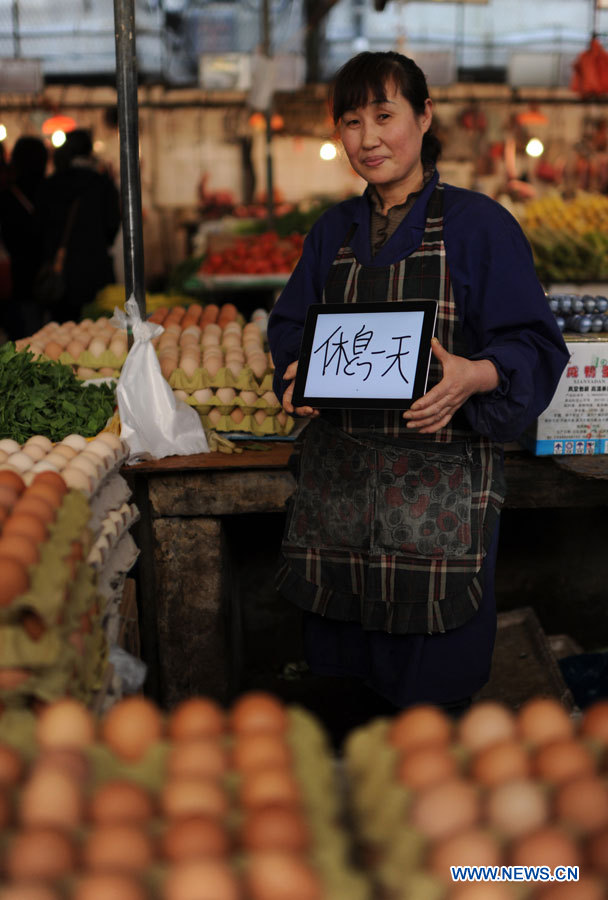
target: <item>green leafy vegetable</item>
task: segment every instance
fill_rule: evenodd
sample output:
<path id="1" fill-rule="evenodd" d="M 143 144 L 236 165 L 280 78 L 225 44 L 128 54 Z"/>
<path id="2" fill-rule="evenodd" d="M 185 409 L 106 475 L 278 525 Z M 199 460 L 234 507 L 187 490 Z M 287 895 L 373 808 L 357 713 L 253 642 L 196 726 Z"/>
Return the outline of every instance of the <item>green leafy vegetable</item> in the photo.
<path id="1" fill-rule="evenodd" d="M 113 386 L 106 384 L 83 386 L 70 367 L 54 361 L 35 358 L 27 349 L 17 353 L 13 342 L 0 346 L 0 438 L 11 438 L 22 443 L 35 434 L 41 434 L 53 441 L 61 440 L 70 433 L 78 433 L 86 437 L 96 435 L 114 413 L 115 393 Z"/>

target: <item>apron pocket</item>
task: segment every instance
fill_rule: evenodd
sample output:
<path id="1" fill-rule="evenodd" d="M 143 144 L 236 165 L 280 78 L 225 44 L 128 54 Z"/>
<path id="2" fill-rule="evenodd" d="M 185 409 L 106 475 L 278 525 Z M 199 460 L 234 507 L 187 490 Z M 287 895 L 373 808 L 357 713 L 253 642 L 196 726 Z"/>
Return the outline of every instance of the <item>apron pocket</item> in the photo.
<path id="1" fill-rule="evenodd" d="M 296 546 L 367 550 L 370 542 L 371 503 L 370 498 L 370 466 L 373 461 L 373 452 L 339 432 L 311 423 L 306 428 L 301 458 L 298 486 L 295 493 L 286 532 L 287 540 Z"/>
<path id="2" fill-rule="evenodd" d="M 472 480 L 470 458 L 466 455 L 456 455 L 420 449 L 383 448 L 378 454 L 374 535 L 374 546 L 381 552 L 405 554 L 409 556 L 442 559 L 463 556 L 470 552 L 472 541 L 471 517 Z"/>

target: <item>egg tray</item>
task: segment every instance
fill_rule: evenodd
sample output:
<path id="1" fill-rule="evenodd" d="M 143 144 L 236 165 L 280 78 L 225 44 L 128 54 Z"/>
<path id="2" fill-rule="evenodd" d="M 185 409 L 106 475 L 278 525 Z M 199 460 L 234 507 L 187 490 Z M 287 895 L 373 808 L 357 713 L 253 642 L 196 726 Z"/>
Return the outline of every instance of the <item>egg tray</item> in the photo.
<path id="1" fill-rule="evenodd" d="M 120 372 L 128 354 L 126 353 L 120 355 L 120 356 L 109 350 L 95 357 L 90 351 L 85 350 L 76 358 L 65 351 L 59 355 L 59 362 L 65 365 L 69 365 L 75 367 L 84 367 L 96 370 L 103 368 L 110 368 Z"/>
<path id="2" fill-rule="evenodd" d="M 256 377 L 251 369 L 246 364 L 236 378 L 228 367 L 221 367 L 213 376 L 205 369 L 197 368 L 192 376 L 188 377 L 182 369 L 175 369 L 169 377 L 168 382 L 172 388 L 182 390 L 190 394 L 197 390 L 209 387 L 213 388 L 230 387 L 236 390 L 248 390 L 253 391 L 261 395 L 266 392 L 273 389 L 273 371 L 268 369 L 261 378 Z"/>
<path id="3" fill-rule="evenodd" d="M 88 564 L 98 573 L 110 559 L 113 552 L 121 537 L 139 518 L 139 511 L 134 504 L 125 503 L 117 510 L 112 510 L 102 524 L 101 530 L 94 542 L 87 557 Z"/>
<path id="4" fill-rule="evenodd" d="M 29 568 L 30 585 L 27 592 L 15 598 L 9 606 L 0 608 L 0 624 L 14 622 L 25 610 L 34 610 L 43 620 L 45 624 L 51 626 L 56 624 L 60 615 L 64 613 L 67 593 L 74 575 L 70 561 L 66 561 L 74 541 L 80 541 L 84 554 L 88 553 L 92 542 L 92 535 L 88 528 L 89 508 L 86 498 L 78 491 L 70 490 L 64 497 L 62 505 L 58 510 L 56 521 L 49 526 L 49 537 L 40 547 L 40 560 Z"/>
<path id="5" fill-rule="evenodd" d="M 60 659 L 56 665 L 45 668 L 31 668 L 23 664 L 19 667 L 28 672 L 30 676 L 18 686 L 11 689 L 0 691 L 0 699 L 2 703 L 12 707 L 27 706 L 33 699 L 49 702 L 66 695 L 75 697 L 86 703 L 101 686 L 108 659 L 108 650 L 105 636 L 100 621 L 94 623 L 93 630 L 89 633 L 81 633 L 81 647 L 76 647 L 68 640 L 64 641 Z M 10 735 L 5 733 L 4 714 L 0 718 L 0 739 L 9 739 L 13 742 L 19 739 L 18 733 L 11 730 Z"/>
<path id="6" fill-rule="evenodd" d="M 443 900 L 446 892 L 444 883 L 438 876 L 425 870 L 425 854 L 433 842 L 407 820 L 408 810 L 415 792 L 397 781 L 393 772 L 400 753 L 388 740 L 389 718 L 379 718 L 351 733 L 345 749 L 346 771 L 350 787 L 349 800 L 354 831 L 357 836 L 358 852 L 375 878 L 379 900 L 417 900 L 422 897 L 431 900 Z M 456 762 L 459 774 L 468 781 L 467 770 L 472 754 L 465 746 L 453 741 L 448 748 Z M 592 738 L 578 738 L 596 760 L 596 773 L 608 781 L 601 773 L 605 748 Z M 533 882 L 511 884 L 513 900 L 526 900 L 533 890 Z M 498 827 L 482 822 L 484 828 L 495 837 L 500 847 L 508 848 L 509 838 Z M 548 782 L 534 779 L 549 799 L 556 788 Z M 476 786 L 482 799 L 487 790 L 482 784 Z M 576 837 L 575 828 L 565 829 Z"/>
<path id="7" fill-rule="evenodd" d="M 310 713 L 296 707 L 288 707 L 288 739 L 293 752 L 295 776 L 301 789 L 313 846 L 303 857 L 315 866 L 322 878 L 324 900 L 371 900 L 370 885 L 365 875 L 353 867 L 350 855 L 350 838 L 341 821 L 341 805 L 336 789 L 333 764 L 322 732 Z M 117 779 L 139 784 L 155 797 L 166 781 L 166 763 L 171 744 L 164 739 L 151 745 L 143 758 L 134 764 L 121 760 L 105 744 L 97 743 L 85 750 L 90 767 L 84 792 L 89 792 L 105 782 Z M 238 773 L 229 770 L 221 782 L 231 803 L 229 812 L 223 822 L 236 847 L 228 858 L 231 868 L 238 874 L 247 856 L 238 846 L 238 835 L 242 814 L 234 802 L 238 789 Z M 168 863 L 158 860 L 143 873 L 143 881 L 151 897 L 161 896 L 163 880 L 168 870 Z M 157 815 L 146 823 L 147 833 L 155 840 L 161 836 L 168 821 Z M 87 835 L 87 824 L 82 824 L 68 831 L 78 846 Z M 28 734 L 28 746 L 31 751 L 33 728 L 31 713 L 24 716 L 22 730 Z M 14 831 L 5 830 L 0 839 L 0 855 L 4 855 Z M 65 888 L 69 892 L 72 880 L 68 878 L 58 883 L 58 888 Z M 13 731 L 10 743 L 17 746 Z M 14 809 L 20 807 L 16 795 Z M 231 741 L 228 736 L 222 739 L 227 744 Z M 0 716 L 0 740 L 2 722 Z"/>
<path id="8" fill-rule="evenodd" d="M 259 437 L 288 436 L 294 428 L 295 420 L 289 416 L 284 424 L 277 421 L 276 415 L 269 415 L 259 424 L 252 415 L 246 416 L 238 424 L 228 415 L 222 415 L 217 421 L 212 421 L 208 415 L 201 414 L 201 420 L 205 429 L 215 430 L 221 432 L 241 432 Z"/>
<path id="9" fill-rule="evenodd" d="M 94 496 L 90 498 L 90 516 L 89 526 L 95 535 L 101 527 L 102 523 L 111 511 L 117 509 L 130 499 L 132 492 L 125 478 L 116 471 L 109 473 Z M 117 465 L 117 470 L 123 463 L 122 459 Z"/>

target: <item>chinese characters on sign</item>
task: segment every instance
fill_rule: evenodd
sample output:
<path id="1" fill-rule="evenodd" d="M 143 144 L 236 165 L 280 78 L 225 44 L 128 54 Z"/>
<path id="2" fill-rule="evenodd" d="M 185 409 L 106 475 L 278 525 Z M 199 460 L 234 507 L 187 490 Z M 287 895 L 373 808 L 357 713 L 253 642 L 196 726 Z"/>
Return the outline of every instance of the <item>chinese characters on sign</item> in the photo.
<path id="1" fill-rule="evenodd" d="M 327 314 L 317 321 L 306 383 L 306 394 L 310 396 L 327 397 L 352 396 L 371 399 L 376 397 L 409 399 L 412 395 L 424 317 L 423 312 L 413 311 L 407 313 L 406 327 L 404 327 L 404 314 L 394 314 L 389 312 L 352 315 Z"/>

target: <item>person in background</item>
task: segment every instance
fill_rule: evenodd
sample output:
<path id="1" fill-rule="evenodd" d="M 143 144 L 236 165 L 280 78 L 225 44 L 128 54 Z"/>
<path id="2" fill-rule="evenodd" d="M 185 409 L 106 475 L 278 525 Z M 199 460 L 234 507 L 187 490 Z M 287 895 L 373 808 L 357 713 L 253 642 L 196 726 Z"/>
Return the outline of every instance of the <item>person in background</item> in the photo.
<path id="1" fill-rule="evenodd" d="M 118 190 L 112 179 L 95 158 L 90 133 L 82 128 L 67 133 L 65 144 L 56 150 L 54 156 L 54 171 L 42 186 L 39 207 L 39 222 L 42 244 L 42 262 L 53 261 L 63 238 L 67 235 L 64 271 L 66 286 L 65 294 L 48 313 L 57 321 L 77 320 L 84 305 L 92 302 L 100 289 L 114 281 L 114 270 L 110 251 L 120 225 L 120 206 Z"/>
<path id="2" fill-rule="evenodd" d="M 407 410 L 294 410 L 309 421 L 301 439 L 297 488 L 291 500 L 282 545 L 283 563 L 276 583 L 281 594 L 302 608 L 305 657 L 313 675 L 349 678 L 390 712 L 423 702 L 438 704 L 455 715 L 465 709 L 489 677 L 496 627 L 494 582 L 499 516 L 505 493 L 501 442 L 515 440 L 550 402 L 569 355 L 535 272 L 529 246 L 517 222 L 503 207 L 485 195 L 442 183 L 436 165 L 441 146 L 432 132 L 433 107 L 424 74 L 413 60 L 394 52 L 362 52 L 337 72 L 331 93 L 333 116 L 349 163 L 368 184 L 362 196 L 335 205 L 318 220 L 306 238 L 301 258 L 269 317 L 268 338 L 276 370 L 274 389 L 288 413 L 294 413 L 292 394 L 307 307 L 312 303 L 432 299 L 439 302 L 427 393 Z"/>
<path id="3" fill-rule="evenodd" d="M 13 148 L 8 169 L 9 174 L 6 186 L 0 193 L 0 232 L 10 259 L 11 279 L 10 303 L 4 303 L 3 326 L 9 339 L 13 340 L 33 334 L 42 324 L 41 311 L 32 300 L 31 293 L 33 279 L 41 260 L 41 247 L 36 218 L 36 210 L 48 160 L 48 151 L 43 141 L 37 137 L 25 135 L 18 138 Z"/>

